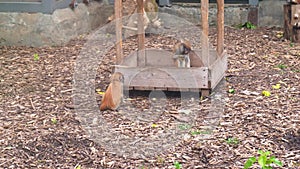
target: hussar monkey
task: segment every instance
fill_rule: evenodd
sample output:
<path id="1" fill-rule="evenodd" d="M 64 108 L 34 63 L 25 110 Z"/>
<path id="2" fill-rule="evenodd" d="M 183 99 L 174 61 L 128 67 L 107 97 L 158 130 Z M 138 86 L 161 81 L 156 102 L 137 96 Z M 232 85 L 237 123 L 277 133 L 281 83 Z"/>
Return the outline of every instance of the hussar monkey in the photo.
<path id="1" fill-rule="evenodd" d="M 189 53 L 191 50 L 191 46 L 189 42 L 187 41 L 182 41 L 179 43 L 175 44 L 173 52 L 174 52 L 173 60 L 174 59 L 175 59 L 175 63 L 176 61 L 178 67 L 190 67 L 190 60 Z"/>
<path id="2" fill-rule="evenodd" d="M 112 110 L 117 110 L 121 103 L 123 98 L 123 89 L 124 77 L 122 73 L 119 72 L 115 72 L 111 77 L 111 81 L 103 97 L 100 108 L 101 111 L 109 109 Z"/>

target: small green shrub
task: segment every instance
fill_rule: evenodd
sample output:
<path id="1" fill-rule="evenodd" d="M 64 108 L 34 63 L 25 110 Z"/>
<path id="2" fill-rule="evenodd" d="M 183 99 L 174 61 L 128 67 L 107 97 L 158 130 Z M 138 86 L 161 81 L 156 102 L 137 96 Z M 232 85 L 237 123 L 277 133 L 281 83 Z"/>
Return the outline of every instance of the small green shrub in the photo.
<path id="1" fill-rule="evenodd" d="M 174 164 L 175 169 L 181 169 L 182 167 L 182 165 L 177 161 L 175 161 Z"/>
<path id="2" fill-rule="evenodd" d="M 258 158 L 254 157 L 250 157 L 246 162 L 244 166 L 244 169 L 248 169 L 249 168 L 256 162 L 260 165 L 262 169 L 272 169 L 271 164 L 276 164 L 274 165 L 282 166 L 282 162 L 275 158 L 277 157 L 273 156 L 269 157 L 270 153 L 271 152 L 267 151 L 258 150 L 258 154 L 260 154 L 260 156 Z"/>
<path id="3" fill-rule="evenodd" d="M 256 29 L 256 26 L 250 22 L 245 22 L 244 24 L 240 24 L 239 23 L 238 28 L 242 29 L 241 28 L 253 29 Z"/>

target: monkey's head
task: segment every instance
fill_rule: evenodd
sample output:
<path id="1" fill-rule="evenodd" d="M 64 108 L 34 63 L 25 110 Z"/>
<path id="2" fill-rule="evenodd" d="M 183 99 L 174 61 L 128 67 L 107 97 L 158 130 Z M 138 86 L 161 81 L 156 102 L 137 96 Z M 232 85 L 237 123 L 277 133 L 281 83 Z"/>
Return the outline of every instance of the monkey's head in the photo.
<path id="1" fill-rule="evenodd" d="M 124 83 L 124 75 L 123 74 L 119 72 L 115 72 L 111 77 L 111 82 L 116 81 L 118 81 Z"/>
<path id="2" fill-rule="evenodd" d="M 188 43 L 184 42 L 181 42 L 180 47 L 181 54 L 186 55 L 191 51 L 191 47 Z"/>

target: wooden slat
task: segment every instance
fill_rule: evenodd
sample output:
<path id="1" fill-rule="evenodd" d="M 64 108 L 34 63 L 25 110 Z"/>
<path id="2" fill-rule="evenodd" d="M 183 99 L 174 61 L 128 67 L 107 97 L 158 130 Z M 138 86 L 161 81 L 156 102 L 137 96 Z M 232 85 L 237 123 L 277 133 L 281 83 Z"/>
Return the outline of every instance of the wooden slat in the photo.
<path id="1" fill-rule="evenodd" d="M 211 83 L 210 88 L 213 89 L 214 89 L 221 80 L 225 75 L 225 73 L 227 69 L 227 55 L 224 51 L 219 58 L 209 67 L 210 72 L 210 76 L 209 80 Z"/>
<path id="2" fill-rule="evenodd" d="M 217 0 L 218 11 L 217 16 L 217 50 L 218 56 L 221 56 L 223 52 L 224 48 L 224 0 Z"/>
<path id="3" fill-rule="evenodd" d="M 116 24 L 116 56 L 116 61 L 118 65 L 123 59 L 122 42 L 122 0 L 115 0 L 114 8 L 115 12 Z"/>
<path id="4" fill-rule="evenodd" d="M 202 34 L 201 38 L 202 44 L 202 56 L 208 58 L 209 58 L 209 44 L 208 35 L 209 31 L 208 16 L 209 1 L 207 0 L 201 0 L 201 13 L 202 29 Z"/>
<path id="5" fill-rule="evenodd" d="M 137 4 L 138 20 L 138 51 L 139 49 L 138 56 L 138 66 L 144 66 L 146 65 L 145 50 L 145 43 L 144 45 L 145 39 L 144 22 L 144 16 L 143 18 L 144 12 L 144 4 L 143 0 L 137 0 Z"/>
<path id="6" fill-rule="evenodd" d="M 124 74 L 124 86 L 129 87 L 134 87 L 134 89 L 143 89 L 148 88 L 152 89 L 155 88 L 162 89 L 160 88 L 168 89 L 168 88 L 172 89 L 176 88 L 181 89 L 194 89 L 207 88 L 209 87 L 208 80 L 208 68 L 204 67 L 198 68 L 189 68 L 163 67 L 159 68 L 155 67 L 127 67 L 116 65 L 115 70 Z"/>

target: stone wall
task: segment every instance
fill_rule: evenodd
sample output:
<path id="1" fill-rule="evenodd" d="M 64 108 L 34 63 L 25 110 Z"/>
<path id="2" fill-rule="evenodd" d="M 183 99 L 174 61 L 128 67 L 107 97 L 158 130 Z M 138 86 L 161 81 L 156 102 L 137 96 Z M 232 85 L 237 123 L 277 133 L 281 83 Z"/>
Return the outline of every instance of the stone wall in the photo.
<path id="1" fill-rule="evenodd" d="M 172 5 L 172 7 L 163 7 L 159 8 L 160 12 L 164 12 L 181 17 L 195 24 L 200 24 L 201 19 L 200 8 L 200 4 L 185 4 L 177 3 Z M 225 4 L 224 10 L 225 24 L 226 25 L 235 25 L 237 24 L 246 22 L 247 20 L 248 15 L 249 11 L 249 5 L 241 5 Z M 217 8 L 216 4 L 211 3 L 209 6 L 209 24 L 212 25 L 216 25 Z"/>
<path id="2" fill-rule="evenodd" d="M 15 45 L 19 46 L 23 45 L 30 46 L 44 46 L 48 45 L 52 46 L 59 45 L 63 44 L 67 42 L 71 39 L 77 37 L 78 35 L 86 33 L 96 28 L 101 25 L 105 24 L 108 17 L 113 14 L 113 6 L 104 5 L 105 3 L 92 2 L 87 6 L 83 4 L 79 4 L 78 7 L 73 10 L 69 8 L 61 9 L 56 10 L 52 15 L 39 13 L 0 13 L 0 45 Z"/>
<path id="3" fill-rule="evenodd" d="M 87 6 L 80 4 L 74 11 L 68 8 L 55 10 L 52 15 L 37 13 L 0 13 L 0 46 L 5 45 L 22 45 L 31 46 L 60 45 L 65 43 L 81 34 L 87 33 L 101 25 L 105 24 L 107 18 L 113 14 L 113 6 L 108 4 L 108 0 L 103 0 L 102 3 L 96 2 L 92 2 Z M 225 4 L 225 24 L 230 26 L 244 23 L 250 20 L 260 26 L 276 26 L 283 27 L 283 5 L 287 0 L 264 0 L 259 2 L 259 6 L 251 6 L 247 4 L 243 5 L 239 4 Z M 172 7 L 160 7 L 158 11 L 182 17 L 195 24 L 200 24 L 200 4 L 177 3 L 172 5 Z M 211 3 L 209 8 L 209 21 L 210 25 L 216 25 L 217 8 L 216 4 Z"/>
<path id="4" fill-rule="evenodd" d="M 225 24 L 230 26 L 240 24 L 249 21 L 258 25 L 259 26 L 263 27 L 267 26 L 270 27 L 272 26 L 283 27 L 284 20 L 283 16 L 283 6 L 286 2 L 286 0 L 264 0 L 259 2 L 259 6 L 251 6 L 248 4 L 225 4 L 224 9 Z M 172 5 L 172 7 L 161 7 L 159 12 L 164 12 L 178 16 L 182 17 L 191 22 L 196 24 L 200 24 L 200 20 L 201 16 L 200 11 L 200 4 L 191 4 L 177 3 Z M 209 10 L 209 21 L 210 25 L 216 25 L 217 7 L 215 3 L 210 3 Z"/>
<path id="5" fill-rule="evenodd" d="M 259 10 L 258 8 L 259 14 L 259 19 L 258 17 L 259 26 L 266 26 L 270 27 L 275 26 L 280 27 L 284 27 L 284 18 L 283 5 L 287 3 L 286 0 L 262 0 L 264 1 L 260 1 L 259 6 Z"/>

